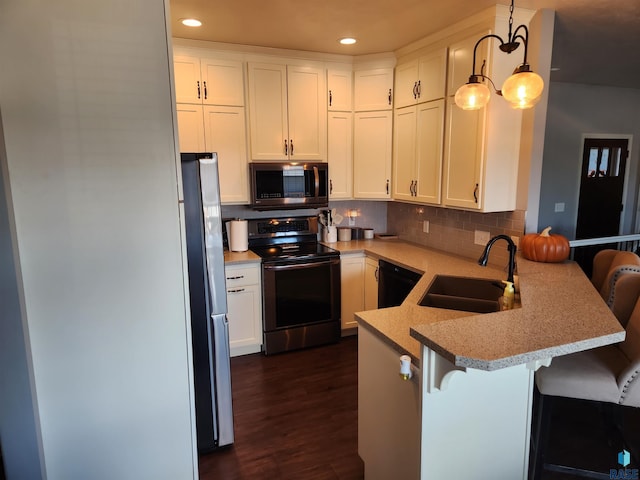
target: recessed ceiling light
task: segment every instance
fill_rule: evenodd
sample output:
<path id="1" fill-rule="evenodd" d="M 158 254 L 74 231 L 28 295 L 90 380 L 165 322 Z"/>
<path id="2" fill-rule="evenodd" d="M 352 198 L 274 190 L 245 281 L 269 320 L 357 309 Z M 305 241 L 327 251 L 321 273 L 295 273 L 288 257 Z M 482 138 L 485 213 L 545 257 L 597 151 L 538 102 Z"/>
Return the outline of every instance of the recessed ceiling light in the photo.
<path id="1" fill-rule="evenodd" d="M 192 18 L 188 18 L 184 19 L 181 19 L 181 23 L 186 26 L 191 27 L 200 27 L 202 24 L 202 22 L 196 19 Z"/>
<path id="2" fill-rule="evenodd" d="M 350 45 L 355 44 L 357 40 L 355 38 L 347 37 L 346 37 L 341 39 L 340 38 L 339 42 L 344 45 Z"/>

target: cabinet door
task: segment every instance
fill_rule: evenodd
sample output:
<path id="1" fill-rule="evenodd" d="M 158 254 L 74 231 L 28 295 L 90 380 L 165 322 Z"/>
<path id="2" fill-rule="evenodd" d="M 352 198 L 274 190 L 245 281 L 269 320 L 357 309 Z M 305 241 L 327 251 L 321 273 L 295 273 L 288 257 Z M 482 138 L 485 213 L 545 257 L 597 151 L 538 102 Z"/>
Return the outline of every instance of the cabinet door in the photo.
<path id="1" fill-rule="evenodd" d="M 179 150 L 182 152 L 202 152 L 206 151 L 203 117 L 203 109 L 201 105 L 185 104 L 176 104 L 179 144 Z"/>
<path id="2" fill-rule="evenodd" d="M 390 179 L 392 148 L 392 111 L 387 111 L 356 113 L 354 119 L 354 198 L 385 199 L 390 198 Z"/>
<path id="3" fill-rule="evenodd" d="M 485 109 L 465 111 L 457 107 L 454 103 L 453 98 L 449 98 L 447 108 L 444 173 L 444 205 L 474 209 L 480 209 L 482 205 L 482 178 L 483 146 Z"/>
<path id="4" fill-rule="evenodd" d="M 347 199 L 352 198 L 353 186 L 353 115 L 349 112 L 329 112 L 328 117 L 328 152 L 329 174 L 329 196 L 331 200 L 340 199 Z"/>
<path id="5" fill-rule="evenodd" d="M 419 64 L 416 60 L 396 67 L 395 72 L 395 88 L 394 92 L 395 96 L 394 103 L 395 108 L 400 108 L 413 105 L 417 102 L 419 71 L 418 73 Z"/>
<path id="6" fill-rule="evenodd" d="M 455 94 L 458 88 L 468 82 L 469 77 L 472 73 L 473 57 L 474 48 L 479 38 L 491 32 L 488 30 L 481 30 L 465 39 L 450 46 L 448 54 L 449 59 L 448 66 L 448 79 L 447 94 L 451 96 Z M 487 48 L 492 40 L 484 40 L 478 47 L 476 54 L 476 73 L 480 73 L 483 63 L 486 59 L 485 75 L 491 76 L 490 63 L 487 58 Z"/>
<path id="7" fill-rule="evenodd" d="M 443 158 L 444 99 L 421 104 L 416 107 L 417 112 L 416 131 L 416 158 L 414 199 L 422 203 L 439 204 L 441 200 L 442 166 Z"/>
<path id="8" fill-rule="evenodd" d="M 325 94 L 326 90 L 323 69 L 310 67 L 287 66 L 287 94 L 289 155 L 291 160 L 308 161 L 327 161 L 327 114 Z"/>
<path id="9" fill-rule="evenodd" d="M 271 64 L 249 63 L 248 68 L 249 104 L 251 159 L 256 160 L 287 160 L 289 156 L 285 152 L 285 140 L 288 148 L 286 85 L 286 69 L 284 65 Z"/>
<path id="10" fill-rule="evenodd" d="M 355 312 L 364 310 L 364 256 L 358 255 L 346 255 L 341 256 L 341 314 L 342 330 L 357 327 L 357 322 L 354 317 Z"/>
<path id="11" fill-rule="evenodd" d="M 219 169 L 221 203 L 249 203 L 248 162 L 246 143 L 245 111 L 243 107 L 208 106 L 204 108 L 204 116 L 206 151 L 217 152 Z"/>
<path id="12" fill-rule="evenodd" d="M 227 316 L 229 327 L 229 340 L 231 357 L 235 356 L 260 352 L 262 344 L 262 330 L 261 319 L 262 315 L 261 306 L 261 290 L 259 285 L 250 285 L 227 288 L 227 301 L 228 311 Z"/>
<path id="13" fill-rule="evenodd" d="M 174 56 L 174 81 L 176 96 L 176 103 L 181 103 L 202 104 L 202 85 L 200 69 L 200 60 L 198 57 L 186 56 Z"/>
<path id="14" fill-rule="evenodd" d="M 393 152 L 393 199 L 414 201 L 414 188 L 416 180 L 415 170 L 416 156 L 416 107 L 409 107 L 395 110 Z"/>
<path id="15" fill-rule="evenodd" d="M 382 68 L 378 69 L 356 71 L 354 74 L 354 111 L 360 111 L 387 110 L 392 108 L 393 96 L 393 68 Z"/>
<path id="16" fill-rule="evenodd" d="M 244 82 L 243 63 L 238 61 L 232 61 L 209 58 L 201 58 L 201 70 L 203 93 L 203 104 L 208 105 L 244 106 Z"/>
<path id="17" fill-rule="evenodd" d="M 444 48 L 420 58 L 419 63 L 419 84 L 417 85 L 418 97 L 418 102 L 427 102 L 445 97 L 446 79 L 447 53 L 447 49 Z"/>
<path id="18" fill-rule="evenodd" d="M 353 75 L 351 70 L 341 70 L 329 69 L 327 72 L 327 86 L 328 92 L 327 103 L 329 111 L 352 111 L 352 105 Z"/>
<path id="19" fill-rule="evenodd" d="M 378 260 L 370 257 L 365 257 L 365 271 L 364 292 L 365 290 L 364 310 L 372 310 L 378 308 L 378 269 L 379 267 Z"/>

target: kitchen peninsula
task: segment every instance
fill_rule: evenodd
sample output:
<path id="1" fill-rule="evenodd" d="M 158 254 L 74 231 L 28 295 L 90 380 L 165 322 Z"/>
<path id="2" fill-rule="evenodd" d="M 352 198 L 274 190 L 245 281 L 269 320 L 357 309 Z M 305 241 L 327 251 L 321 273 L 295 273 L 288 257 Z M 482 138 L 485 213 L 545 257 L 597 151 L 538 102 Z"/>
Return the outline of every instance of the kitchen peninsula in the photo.
<path id="1" fill-rule="evenodd" d="M 337 242 L 331 245 L 343 253 L 359 252 L 425 273 L 401 306 L 356 313 L 359 327 L 359 453 L 365 464 L 365 478 L 446 478 L 453 475 L 459 478 L 514 480 L 527 478 L 534 372 L 542 366 L 548 365 L 553 357 L 622 341 L 626 333 L 576 263 L 540 264 L 517 256 L 517 271 L 521 296 L 521 308 L 501 312 L 482 314 L 419 306 L 419 302 L 436 274 L 499 279 L 507 278 L 501 268 L 481 267 L 471 260 L 397 241 L 374 241 Z M 404 382 L 398 375 L 401 354 L 408 354 L 415 363 L 413 380 Z"/>

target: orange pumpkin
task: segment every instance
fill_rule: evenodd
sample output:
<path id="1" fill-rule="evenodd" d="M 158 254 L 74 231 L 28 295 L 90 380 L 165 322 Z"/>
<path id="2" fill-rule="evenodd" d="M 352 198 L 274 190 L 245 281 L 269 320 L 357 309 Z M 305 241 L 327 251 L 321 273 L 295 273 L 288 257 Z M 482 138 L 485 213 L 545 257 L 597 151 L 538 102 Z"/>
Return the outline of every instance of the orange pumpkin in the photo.
<path id="1" fill-rule="evenodd" d="M 551 227 L 547 227 L 539 234 L 527 234 L 523 236 L 521 243 L 521 250 L 524 257 L 530 260 L 541 262 L 552 263 L 561 262 L 568 258 L 570 253 L 570 247 L 569 242 L 566 237 L 558 234 L 550 234 Z"/>

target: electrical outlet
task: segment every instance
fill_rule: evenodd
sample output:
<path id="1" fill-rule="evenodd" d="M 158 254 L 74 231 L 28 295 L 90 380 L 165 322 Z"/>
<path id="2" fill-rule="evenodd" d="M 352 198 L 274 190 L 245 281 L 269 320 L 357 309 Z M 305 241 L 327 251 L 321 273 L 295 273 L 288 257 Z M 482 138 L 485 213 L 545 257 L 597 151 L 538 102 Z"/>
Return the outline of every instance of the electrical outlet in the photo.
<path id="1" fill-rule="evenodd" d="M 489 242 L 490 238 L 490 232 L 485 231 L 475 230 L 474 233 L 474 244 L 479 245 L 485 245 Z"/>
<path id="2" fill-rule="evenodd" d="M 351 226 L 355 226 L 355 217 L 350 217 L 352 216 L 348 217 L 348 225 Z"/>
<path id="3" fill-rule="evenodd" d="M 565 203 L 561 202 L 557 203 L 555 203 L 555 207 L 554 210 L 557 214 L 558 213 L 564 212 L 565 208 Z"/>
<path id="4" fill-rule="evenodd" d="M 423 223 L 423 232 L 425 233 L 429 233 L 429 229 L 430 225 L 428 220 L 424 220 Z"/>

